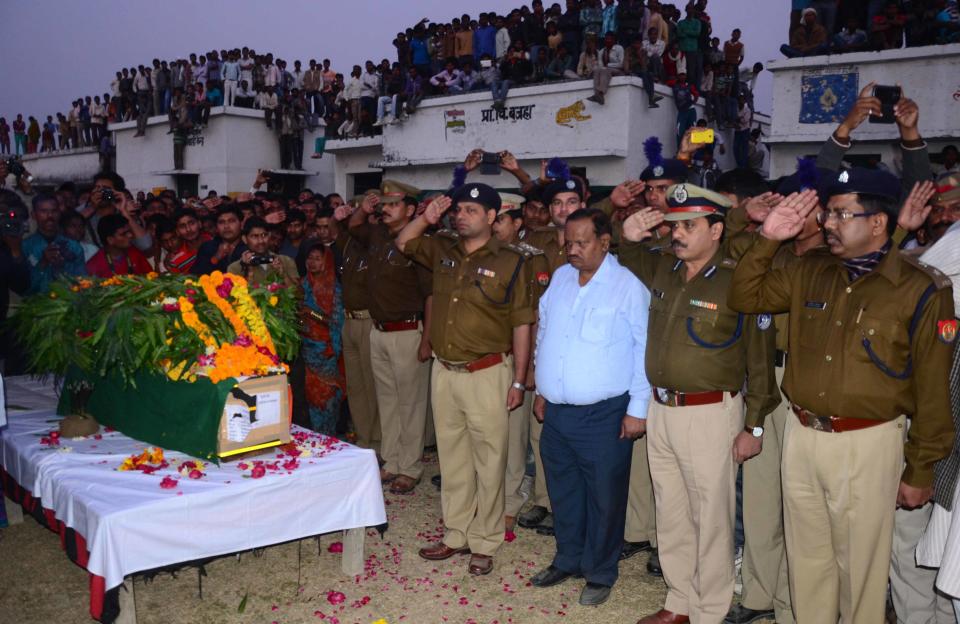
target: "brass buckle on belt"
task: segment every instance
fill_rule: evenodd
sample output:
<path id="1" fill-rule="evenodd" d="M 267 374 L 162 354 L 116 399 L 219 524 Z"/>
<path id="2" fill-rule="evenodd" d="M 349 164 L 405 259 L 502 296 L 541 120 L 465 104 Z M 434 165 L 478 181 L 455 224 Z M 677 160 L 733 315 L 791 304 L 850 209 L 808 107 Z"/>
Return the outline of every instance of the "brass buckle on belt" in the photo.
<path id="1" fill-rule="evenodd" d="M 810 428 L 822 432 L 833 432 L 832 422 L 829 417 L 823 417 L 814 415 L 807 413 L 806 418 L 810 424 Z"/>

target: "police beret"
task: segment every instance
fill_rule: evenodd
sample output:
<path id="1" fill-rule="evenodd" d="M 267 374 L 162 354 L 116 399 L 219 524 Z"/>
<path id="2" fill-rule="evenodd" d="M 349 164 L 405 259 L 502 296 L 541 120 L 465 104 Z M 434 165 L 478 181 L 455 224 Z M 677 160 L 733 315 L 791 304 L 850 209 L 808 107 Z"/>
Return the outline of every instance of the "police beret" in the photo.
<path id="1" fill-rule="evenodd" d="M 582 182 L 577 178 L 570 178 L 566 180 L 554 180 L 544 187 L 542 193 L 542 200 L 544 204 L 548 206 L 553 200 L 558 193 L 573 192 L 577 194 L 582 202 L 584 194 Z"/>
<path id="2" fill-rule="evenodd" d="M 687 165 L 680 160 L 672 159 L 664 159 L 661 164 L 653 165 L 649 165 L 640 173 L 640 180 L 645 182 L 653 180 L 664 179 L 672 180 L 676 182 L 687 180 L 688 170 Z"/>
<path id="3" fill-rule="evenodd" d="M 835 176 L 834 172 L 828 169 L 814 166 L 810 167 L 802 166 L 795 173 L 780 180 L 776 190 L 778 194 L 785 196 L 807 190 L 815 190 L 822 196 L 829 185 Z"/>
<path id="4" fill-rule="evenodd" d="M 486 184 L 478 183 L 469 183 L 463 185 L 456 189 L 450 194 L 454 204 L 461 202 L 471 202 L 478 203 L 484 206 L 488 209 L 499 211 L 501 204 L 501 199 L 499 193 L 494 189 Z"/>
<path id="5" fill-rule="evenodd" d="M 933 198 L 936 203 L 946 203 L 960 199 L 960 174 L 952 174 L 940 177 L 936 183 L 937 194 Z"/>
<path id="6" fill-rule="evenodd" d="M 825 194 L 825 199 L 838 195 L 851 193 L 873 195 L 890 199 L 897 202 L 901 194 L 901 185 L 899 179 L 892 174 L 879 170 L 855 167 L 835 174 L 829 180 Z"/>
<path id="7" fill-rule="evenodd" d="M 421 192 L 418 188 L 392 180 L 383 180 L 378 194 L 381 204 L 393 203 L 403 201 L 406 196 L 416 200 Z"/>
<path id="8" fill-rule="evenodd" d="M 666 221 L 680 221 L 715 215 L 723 217 L 728 209 L 732 206 L 732 202 L 722 195 L 695 185 L 683 183 L 670 186 L 667 191 L 667 213 L 664 217 Z"/>

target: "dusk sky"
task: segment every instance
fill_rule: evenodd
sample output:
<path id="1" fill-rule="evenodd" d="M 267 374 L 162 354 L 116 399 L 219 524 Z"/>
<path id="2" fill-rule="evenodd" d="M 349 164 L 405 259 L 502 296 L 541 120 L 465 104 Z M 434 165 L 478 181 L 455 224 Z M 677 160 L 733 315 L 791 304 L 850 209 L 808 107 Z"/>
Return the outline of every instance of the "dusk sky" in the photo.
<path id="1" fill-rule="evenodd" d="M 520 0 L 423 0 L 395 2 L 380 0 L 350 0 L 338 3 L 328 0 L 205 0 L 121 1 L 115 0 L 4 0 L 0 9 L 0 59 L 0 115 L 12 121 L 19 112 L 42 120 L 49 114 L 67 111 L 71 99 L 108 92 L 110 81 L 119 68 L 148 64 L 153 58 L 172 59 L 216 49 L 249 46 L 259 51 L 270 51 L 289 62 L 299 60 L 330 58 L 336 71 L 347 73 L 352 65 L 366 60 L 397 59 L 391 42 L 396 33 L 426 17 L 433 21 L 447 21 L 466 12 L 476 17 L 479 12 L 494 11 L 502 14 L 520 5 Z M 710 0 L 708 7 L 715 35 L 725 41 L 734 27 L 742 28 L 747 64 L 779 58 L 778 46 L 786 40 L 789 0 Z M 757 109 L 769 113 L 772 81 L 766 72 L 758 84 Z"/>

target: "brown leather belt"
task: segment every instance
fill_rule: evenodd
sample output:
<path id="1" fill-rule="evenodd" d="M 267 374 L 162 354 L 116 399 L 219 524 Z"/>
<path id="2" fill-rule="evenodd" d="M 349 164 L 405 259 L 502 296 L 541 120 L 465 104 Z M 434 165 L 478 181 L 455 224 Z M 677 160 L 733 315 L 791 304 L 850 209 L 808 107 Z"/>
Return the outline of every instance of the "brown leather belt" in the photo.
<path id="1" fill-rule="evenodd" d="M 671 407 L 698 406 L 720 403 L 728 393 L 732 397 L 737 396 L 738 391 L 713 391 L 694 393 L 686 393 L 655 387 L 653 390 L 653 398 L 659 404 Z"/>
<path id="2" fill-rule="evenodd" d="M 370 314 L 368 310 L 345 310 L 345 316 L 347 319 L 360 320 L 370 319 Z"/>
<path id="3" fill-rule="evenodd" d="M 492 367 L 502 362 L 510 354 L 498 353 L 489 354 L 473 361 L 461 363 L 456 363 L 443 360 L 438 358 L 438 360 L 444 368 L 451 371 L 460 372 L 472 373 Z"/>
<path id="4" fill-rule="evenodd" d="M 375 328 L 382 332 L 394 332 L 415 330 L 419 328 L 419 320 L 405 320 L 407 321 L 383 322 L 374 321 L 373 324 Z"/>
<path id="5" fill-rule="evenodd" d="M 833 432 L 838 433 L 863 429 L 883 424 L 888 421 L 872 419 L 851 418 L 836 416 L 819 416 L 795 404 L 791 404 L 792 410 L 797 416 L 800 423 L 804 426 L 822 432 Z"/>

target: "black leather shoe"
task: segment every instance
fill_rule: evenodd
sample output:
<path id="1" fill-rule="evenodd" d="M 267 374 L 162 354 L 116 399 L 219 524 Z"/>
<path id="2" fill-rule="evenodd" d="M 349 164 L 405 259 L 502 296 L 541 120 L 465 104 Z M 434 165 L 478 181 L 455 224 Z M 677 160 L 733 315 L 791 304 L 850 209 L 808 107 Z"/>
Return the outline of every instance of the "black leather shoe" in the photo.
<path id="1" fill-rule="evenodd" d="M 544 588 L 553 586 L 563 582 L 573 575 L 551 565 L 546 568 L 535 575 L 531 579 L 531 584 L 536 587 Z"/>
<path id="2" fill-rule="evenodd" d="M 540 525 L 536 527 L 536 531 L 538 535 L 548 536 L 552 536 L 555 534 L 554 529 L 553 514 L 548 514 L 543 520 Z"/>
<path id="3" fill-rule="evenodd" d="M 619 558 L 622 561 L 628 559 L 641 552 L 650 551 L 652 547 L 649 541 L 633 542 L 624 541 Z"/>
<path id="4" fill-rule="evenodd" d="M 658 549 L 654 547 L 652 550 L 646 566 L 648 573 L 654 576 L 661 577 L 663 576 L 659 558 Z"/>
<path id="5" fill-rule="evenodd" d="M 440 487 L 441 489 L 441 483 L 442 479 L 440 474 L 439 474 L 432 477 L 431 478 L 431 483 L 439 489 Z"/>
<path id="6" fill-rule="evenodd" d="M 774 619 L 775 615 L 774 610 L 755 610 L 747 608 L 740 604 L 731 608 L 724 620 L 724 624 L 748 624 L 761 619 Z"/>
<path id="7" fill-rule="evenodd" d="M 585 606 L 594 606 L 599 605 L 607 601 L 611 592 L 611 587 L 595 583 L 588 582 L 583 589 L 579 598 L 579 604 Z"/>
<path id="8" fill-rule="evenodd" d="M 545 507 L 539 506 L 535 506 L 524 512 L 517 517 L 517 523 L 524 528 L 537 528 L 545 518 L 549 515 L 549 511 Z"/>

